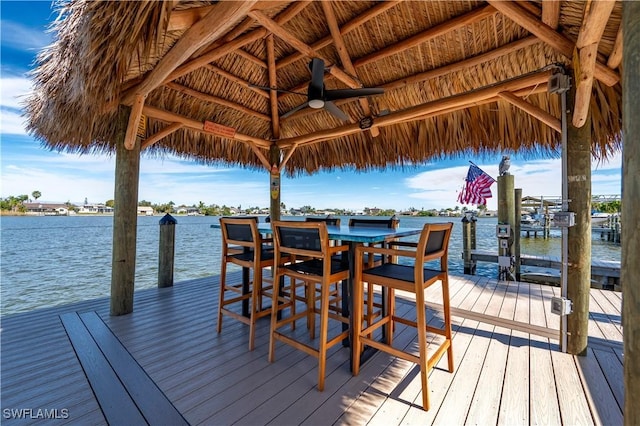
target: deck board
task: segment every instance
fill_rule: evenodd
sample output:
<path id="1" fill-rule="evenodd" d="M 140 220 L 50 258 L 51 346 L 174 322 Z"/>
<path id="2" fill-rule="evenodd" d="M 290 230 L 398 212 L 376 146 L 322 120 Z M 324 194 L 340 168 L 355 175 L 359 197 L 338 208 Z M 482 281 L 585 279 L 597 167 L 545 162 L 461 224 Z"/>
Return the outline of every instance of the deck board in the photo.
<path id="1" fill-rule="evenodd" d="M 479 276 L 450 276 L 451 306 L 457 309 L 453 319 L 455 372 L 447 372 L 445 356 L 429 376 L 432 408 L 428 413 L 421 410 L 421 386 L 415 365 L 380 353 L 372 357 L 356 378 L 349 373 L 348 350 L 337 345 L 329 351 L 325 392 L 317 392 L 317 360 L 283 344 L 278 347 L 274 364 L 267 361 L 269 320 L 259 320 L 256 332 L 256 350 L 248 352 L 248 326 L 226 318 L 221 335 L 215 332 L 218 277 L 208 277 L 175 284 L 173 288 L 144 290 L 135 293 L 135 312 L 128 316 L 110 317 L 108 298 L 99 299 L 1 317 L 2 408 L 24 407 L 69 409 L 69 419 L 50 421 L 59 424 L 107 424 L 58 317 L 62 313 L 96 311 L 153 381 L 191 424 L 383 424 L 387 425 L 410 424 L 621 424 L 624 393 L 619 292 L 591 289 L 590 347 L 588 356 L 579 358 L 559 352 L 557 340 L 509 329 L 513 320 L 536 327 L 558 330 L 560 317 L 549 312 L 550 299 L 560 289 L 539 284 L 507 283 Z M 399 324 L 396 337 L 397 344 L 414 349 L 416 345 L 415 330 Z M 499 325 L 478 321 L 479 317 L 464 317 L 471 312 L 501 319 Z M 427 289 L 427 300 L 441 304 L 439 285 Z M 442 321 L 439 309 L 429 307 L 427 316 L 435 325 Z M 411 304 L 399 300 L 398 312 L 412 316 Z M 2 419 L 5 424 L 29 424 L 31 420 Z"/>

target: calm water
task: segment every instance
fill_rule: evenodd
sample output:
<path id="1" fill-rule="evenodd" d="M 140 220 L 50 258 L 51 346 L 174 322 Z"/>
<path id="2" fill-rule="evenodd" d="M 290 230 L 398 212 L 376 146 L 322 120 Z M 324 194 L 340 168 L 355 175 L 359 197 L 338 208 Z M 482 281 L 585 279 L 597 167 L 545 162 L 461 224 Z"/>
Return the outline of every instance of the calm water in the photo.
<path id="1" fill-rule="evenodd" d="M 88 217 L 71 217 L 0 217 L 0 261 L 1 309 L 2 315 L 110 295 L 112 216 Z M 174 276 L 176 282 L 216 274 L 220 272 L 220 230 L 209 227 L 218 220 L 214 217 L 177 216 Z M 136 270 L 136 290 L 157 286 L 159 216 L 138 218 L 138 230 Z M 522 238 L 522 253 L 542 255 L 560 256 L 560 235 L 558 231 L 549 239 Z M 460 218 L 451 218 L 454 224 L 449 256 L 450 268 L 453 273 L 463 273 Z M 477 229 L 478 249 L 497 251 L 495 228 L 497 219 L 479 219 Z M 620 261 L 620 245 L 600 241 L 598 236 L 594 234 L 592 251 L 595 258 Z M 420 227 L 426 222 L 441 222 L 444 218 L 419 218 L 401 217 L 400 224 L 404 227 Z M 497 266 L 489 263 L 478 263 L 478 274 L 495 278 Z"/>

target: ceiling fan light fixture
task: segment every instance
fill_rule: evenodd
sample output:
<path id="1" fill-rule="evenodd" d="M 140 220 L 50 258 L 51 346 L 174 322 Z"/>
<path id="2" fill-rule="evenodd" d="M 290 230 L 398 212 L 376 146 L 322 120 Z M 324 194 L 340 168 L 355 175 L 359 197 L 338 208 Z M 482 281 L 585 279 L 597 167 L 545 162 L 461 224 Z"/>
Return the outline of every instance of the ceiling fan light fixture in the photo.
<path id="1" fill-rule="evenodd" d="M 325 104 L 324 100 L 320 99 L 310 99 L 308 102 L 308 106 L 311 108 L 318 109 L 323 108 Z"/>

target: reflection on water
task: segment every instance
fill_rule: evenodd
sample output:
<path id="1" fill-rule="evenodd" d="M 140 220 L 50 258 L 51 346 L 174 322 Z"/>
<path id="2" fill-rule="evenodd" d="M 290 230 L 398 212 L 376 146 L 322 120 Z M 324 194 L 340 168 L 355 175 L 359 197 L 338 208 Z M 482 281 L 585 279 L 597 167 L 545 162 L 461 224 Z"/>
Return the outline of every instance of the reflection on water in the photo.
<path id="1" fill-rule="evenodd" d="M 107 216 L 81 217 L 4 217 L 0 218 L 1 304 L 2 314 L 26 311 L 40 307 L 56 305 L 109 295 L 111 274 L 112 228 L 113 217 Z M 220 230 L 209 227 L 218 220 L 214 217 L 177 216 L 174 276 L 176 282 L 220 273 Z M 157 283 L 159 216 L 138 218 L 138 229 L 136 271 L 136 289 L 155 287 Z M 420 227 L 427 222 L 453 221 L 454 226 L 450 247 L 449 262 L 452 273 L 462 273 L 461 218 L 426 218 L 400 217 L 401 227 Z M 551 238 L 521 238 L 522 253 L 560 257 L 560 233 L 553 230 Z M 484 218 L 477 221 L 477 249 L 497 251 L 497 241 L 495 237 L 496 218 Z M 592 242 L 592 256 L 604 260 L 620 260 L 620 245 L 599 240 L 599 235 L 594 235 Z M 497 276 L 497 265 L 479 262 L 477 274 L 491 277 Z"/>

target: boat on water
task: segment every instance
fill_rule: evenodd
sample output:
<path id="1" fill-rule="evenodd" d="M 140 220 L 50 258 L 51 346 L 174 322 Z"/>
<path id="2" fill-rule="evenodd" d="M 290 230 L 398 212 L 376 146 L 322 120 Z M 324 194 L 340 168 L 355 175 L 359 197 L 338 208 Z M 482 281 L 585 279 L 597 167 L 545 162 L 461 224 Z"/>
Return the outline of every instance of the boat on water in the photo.
<path id="1" fill-rule="evenodd" d="M 527 225 L 532 226 L 537 225 L 539 224 L 539 220 L 533 217 L 529 214 L 523 214 L 521 215 L 521 219 L 520 221 L 522 225 Z"/>
<path id="2" fill-rule="evenodd" d="M 610 215 L 609 213 L 599 212 L 593 212 L 591 216 L 591 222 L 592 226 L 595 225 L 601 225 L 605 223 L 609 220 Z"/>

